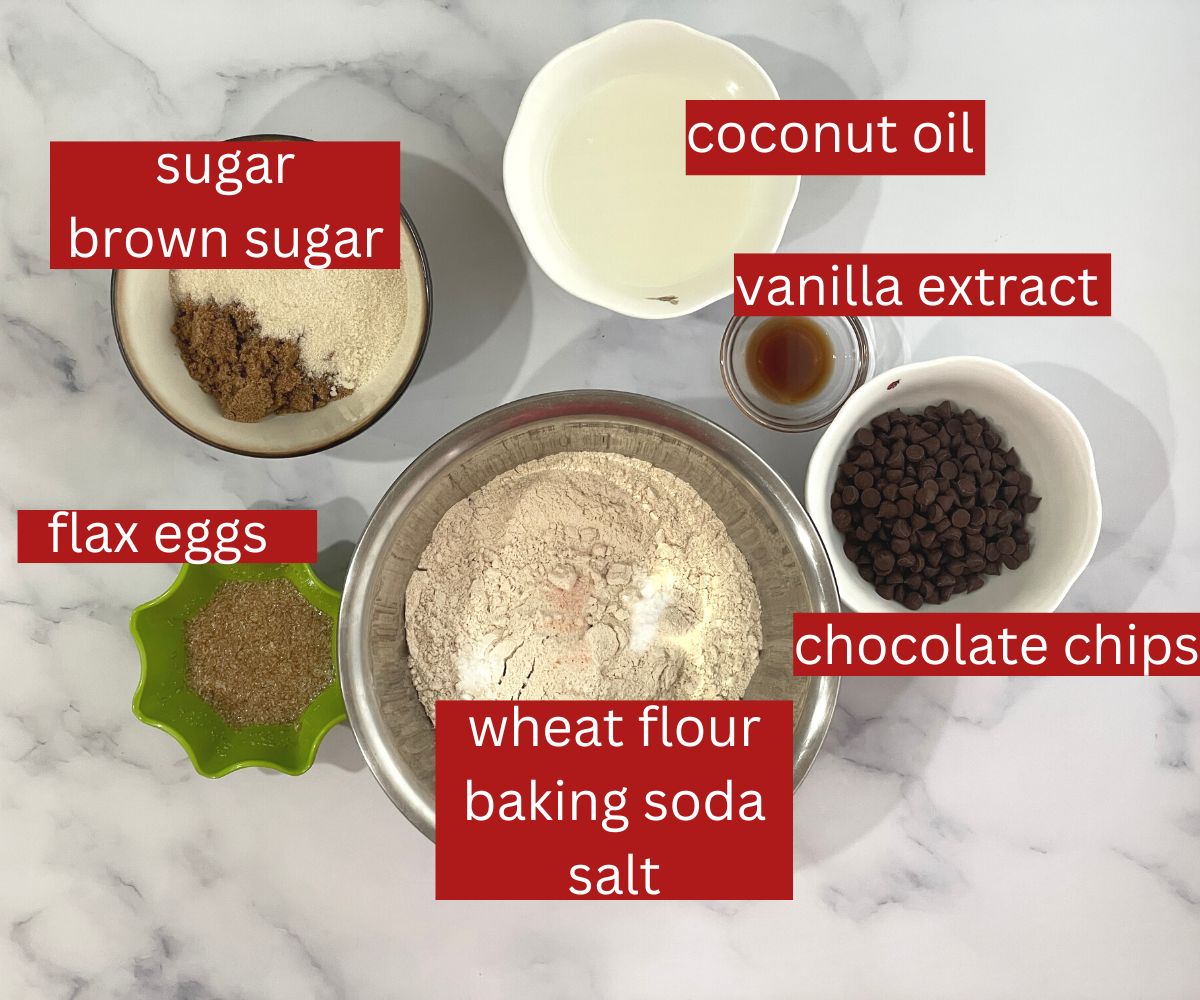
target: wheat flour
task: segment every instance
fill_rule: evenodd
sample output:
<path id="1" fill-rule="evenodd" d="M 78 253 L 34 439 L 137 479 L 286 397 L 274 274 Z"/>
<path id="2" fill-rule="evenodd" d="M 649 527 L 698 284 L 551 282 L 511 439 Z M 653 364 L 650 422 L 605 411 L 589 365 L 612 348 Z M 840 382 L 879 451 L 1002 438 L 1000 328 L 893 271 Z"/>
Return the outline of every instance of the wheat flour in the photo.
<path id="1" fill-rule="evenodd" d="M 406 595 L 406 632 L 415 686 L 431 719 L 438 699 L 694 699 L 742 697 L 757 663 L 762 640 L 760 601 L 746 561 L 709 505 L 681 479 L 642 460 L 607 453 L 561 453 L 525 464 L 499 476 L 451 508 L 441 519 L 409 582 Z"/>

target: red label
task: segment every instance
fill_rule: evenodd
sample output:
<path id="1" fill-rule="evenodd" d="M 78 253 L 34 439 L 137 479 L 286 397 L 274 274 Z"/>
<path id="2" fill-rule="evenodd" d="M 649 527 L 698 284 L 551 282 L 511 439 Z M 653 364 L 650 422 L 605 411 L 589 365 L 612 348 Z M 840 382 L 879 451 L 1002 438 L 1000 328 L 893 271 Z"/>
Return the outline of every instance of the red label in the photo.
<path id="1" fill-rule="evenodd" d="M 858 676 L 1005 676 L 1010 675 L 1085 676 L 1200 675 L 1200 614 L 1177 613 L 949 614 L 870 613 L 866 614 L 795 614 L 793 666 L 797 676 L 831 674 Z"/>
<path id="2" fill-rule="evenodd" d="M 923 254 L 885 253 L 861 254 L 776 253 L 734 255 L 734 314 L 741 316 L 797 315 L 1012 316 L 1016 315 L 1111 316 L 1111 255 L 1104 253 L 1056 254 L 1031 253 Z"/>
<path id="3" fill-rule="evenodd" d="M 792 704 L 784 701 L 656 702 L 620 701 L 438 701 L 437 712 L 436 808 L 437 812 L 436 893 L 438 899 L 792 899 Z"/>
<path id="4" fill-rule="evenodd" d="M 54 268 L 394 268 L 400 265 L 400 148 L 398 142 L 310 142 L 276 141 L 200 142 L 74 142 L 51 142 L 50 258 Z"/>
<path id="5" fill-rule="evenodd" d="M 313 510 L 18 510 L 17 559 L 20 563 L 287 563 L 314 562 L 317 557 L 317 512 Z"/>
<path id="6" fill-rule="evenodd" d="M 985 173 L 985 101 L 976 100 L 688 100 L 686 113 L 687 127 L 686 169 L 688 174 L 789 175 L 980 175 Z"/>

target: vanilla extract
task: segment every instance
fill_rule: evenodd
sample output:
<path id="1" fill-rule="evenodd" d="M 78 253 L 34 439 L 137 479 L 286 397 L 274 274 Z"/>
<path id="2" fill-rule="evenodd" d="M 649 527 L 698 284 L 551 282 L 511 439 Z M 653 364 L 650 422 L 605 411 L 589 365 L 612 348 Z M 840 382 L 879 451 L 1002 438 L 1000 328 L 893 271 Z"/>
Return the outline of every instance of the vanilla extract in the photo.
<path id="1" fill-rule="evenodd" d="M 971 273 L 935 273 L 898 275 L 869 263 L 832 263 L 823 271 L 746 275 L 736 274 L 739 295 L 749 309 L 765 307 L 800 310 L 830 307 L 848 311 L 900 309 L 918 305 L 928 309 L 1002 309 L 1007 307 L 1064 309 L 1069 308 L 1097 308 L 1100 304 L 1098 284 L 1100 277 L 1085 266 L 1074 272 L 1050 276 L 1034 273 L 1001 272 L 982 267 Z M 786 263 L 789 254 L 776 258 Z"/>

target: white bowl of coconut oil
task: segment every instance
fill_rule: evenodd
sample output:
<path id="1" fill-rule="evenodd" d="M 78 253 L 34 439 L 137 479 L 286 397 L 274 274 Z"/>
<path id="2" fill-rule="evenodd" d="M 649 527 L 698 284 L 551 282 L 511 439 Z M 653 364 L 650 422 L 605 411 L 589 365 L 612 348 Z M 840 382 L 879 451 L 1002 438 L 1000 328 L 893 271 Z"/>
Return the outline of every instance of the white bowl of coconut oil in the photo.
<path id="1" fill-rule="evenodd" d="M 523 99 L 506 146 L 503 173 L 509 206 L 534 259 L 557 284 L 580 298 L 636 318 L 669 318 L 688 314 L 732 293 L 733 253 L 776 251 L 796 198 L 798 177 L 687 176 L 685 169 L 685 102 L 689 99 L 778 99 L 778 91 L 762 67 L 736 45 L 671 21 L 637 20 L 614 27 L 560 53 L 535 76 Z"/>

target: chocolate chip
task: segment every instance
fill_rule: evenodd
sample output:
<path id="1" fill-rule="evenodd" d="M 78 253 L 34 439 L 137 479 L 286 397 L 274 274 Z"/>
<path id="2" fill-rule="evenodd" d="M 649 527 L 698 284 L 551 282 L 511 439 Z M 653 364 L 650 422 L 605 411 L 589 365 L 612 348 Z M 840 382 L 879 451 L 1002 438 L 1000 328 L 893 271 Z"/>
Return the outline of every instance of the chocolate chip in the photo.
<path id="1" fill-rule="evenodd" d="M 884 600 L 896 600 L 915 610 L 925 604 L 937 605 L 978 589 L 988 576 L 1015 569 L 1030 558 L 1032 548 L 1026 518 L 1036 511 L 1040 502 L 1014 448 L 1005 443 L 996 428 L 970 408 L 959 412 L 950 401 L 943 401 L 915 414 L 895 409 L 878 414 L 856 432 L 840 466 L 829 503 L 835 528 L 845 536 L 844 552 Z"/>

